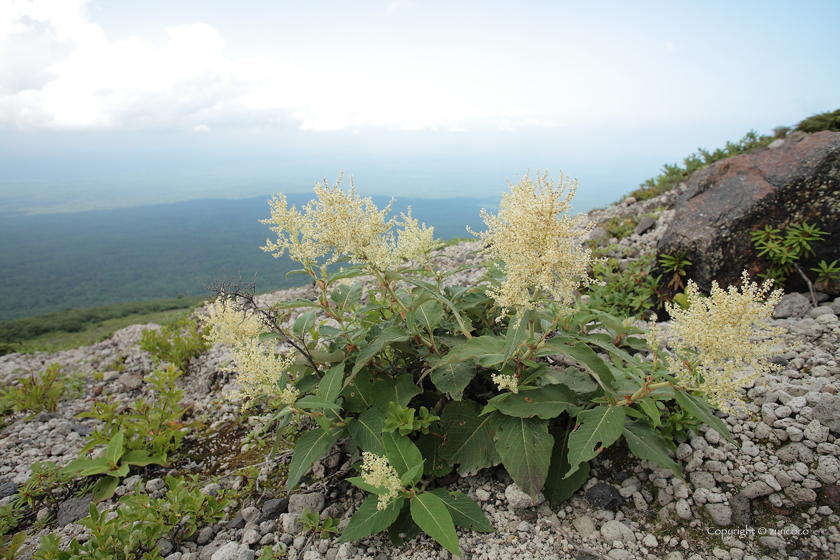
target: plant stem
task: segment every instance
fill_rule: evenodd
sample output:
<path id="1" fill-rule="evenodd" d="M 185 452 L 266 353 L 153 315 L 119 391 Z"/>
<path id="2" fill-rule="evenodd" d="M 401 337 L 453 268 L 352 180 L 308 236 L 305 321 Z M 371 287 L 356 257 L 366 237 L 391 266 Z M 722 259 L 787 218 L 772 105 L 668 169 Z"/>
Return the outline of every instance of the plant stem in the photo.
<path id="1" fill-rule="evenodd" d="M 804 279 L 808 286 L 814 308 L 818 307 L 818 303 L 815 290 L 813 284 L 810 280 L 804 273 L 797 262 L 796 268 L 801 277 Z"/>

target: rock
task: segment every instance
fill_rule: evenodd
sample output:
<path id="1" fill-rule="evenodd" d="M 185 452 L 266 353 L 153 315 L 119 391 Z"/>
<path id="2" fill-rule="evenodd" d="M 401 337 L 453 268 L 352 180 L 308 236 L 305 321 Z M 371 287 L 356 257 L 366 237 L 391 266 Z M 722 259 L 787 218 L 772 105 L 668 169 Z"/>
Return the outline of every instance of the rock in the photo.
<path id="1" fill-rule="evenodd" d="M 637 202 L 636 198 L 632 196 L 628 196 L 623 199 L 623 203 L 628 206 L 633 204 Z"/>
<path id="2" fill-rule="evenodd" d="M 596 244 L 602 246 L 607 244 L 609 240 L 609 234 L 603 227 L 597 226 L 590 231 L 589 238 L 592 241 L 596 242 Z"/>
<path id="3" fill-rule="evenodd" d="M 213 553 L 210 560 L 253 560 L 255 557 L 255 552 L 246 547 L 233 542 L 229 542 Z"/>
<path id="4" fill-rule="evenodd" d="M 705 506 L 706 511 L 710 516 L 715 524 L 722 527 L 729 526 L 732 520 L 732 509 L 727 505 L 719 503 L 707 503 Z"/>
<path id="5" fill-rule="evenodd" d="M 171 541 L 165 538 L 159 538 L 155 545 L 161 549 L 159 554 L 165 557 L 172 553 L 174 549 L 174 547 Z"/>
<path id="6" fill-rule="evenodd" d="M 771 150 L 776 149 L 784 145 L 785 143 L 785 139 L 779 138 L 770 143 L 767 147 Z"/>
<path id="7" fill-rule="evenodd" d="M 811 301 L 805 294 L 795 293 L 790 293 L 783 296 L 775 308 L 772 316 L 777 319 L 784 318 L 801 318 L 805 316 L 811 306 Z"/>
<path id="8" fill-rule="evenodd" d="M 542 492 L 538 493 L 536 497 L 534 498 L 524 492 L 515 484 L 509 484 L 505 491 L 505 497 L 512 508 L 519 509 L 538 506 L 544 502 L 545 498 Z"/>
<path id="9" fill-rule="evenodd" d="M 792 222 L 807 222 L 827 232 L 827 239 L 836 239 L 840 232 L 840 221 L 835 219 L 837 200 L 840 190 L 840 133 L 826 131 L 813 134 L 797 144 L 789 142 L 776 149 L 724 159 L 696 172 L 689 178 L 687 190 L 678 199 L 673 220 L 657 246 L 657 253 L 670 255 L 684 253 L 693 264 L 688 270 L 688 277 L 696 282 L 703 291 L 709 291 L 715 279 L 722 286 L 738 284 L 743 270 L 747 269 L 753 278 L 762 270 L 750 233 L 768 226 L 783 227 Z M 803 268 L 816 266 L 822 259 L 828 262 L 840 259 L 840 243 L 814 243 L 815 256 L 805 260 Z M 790 275 L 787 287 L 794 291 L 806 291 L 797 275 Z"/>
<path id="10" fill-rule="evenodd" d="M 676 502 L 675 509 L 677 514 L 681 519 L 686 520 L 690 520 L 692 517 L 691 509 L 686 499 L 680 499 Z"/>
<path id="11" fill-rule="evenodd" d="M 656 225 L 656 221 L 648 216 L 643 216 L 634 230 L 634 234 L 641 235 L 648 230 Z"/>
<path id="12" fill-rule="evenodd" d="M 823 488 L 825 498 L 837 508 L 840 508 L 840 485 L 825 485 Z"/>
<path id="13" fill-rule="evenodd" d="M 86 496 L 69 498 L 60 505 L 57 514 L 57 523 L 58 527 L 63 527 L 78 520 L 88 516 L 90 512 L 89 508 L 91 501 L 91 494 L 84 495 Z"/>
<path id="14" fill-rule="evenodd" d="M 623 505 L 624 500 L 619 492 L 614 486 L 604 483 L 599 482 L 586 491 L 586 497 L 592 507 L 599 509 L 614 511 Z"/>
<path id="15" fill-rule="evenodd" d="M 212 526 L 205 526 L 199 531 L 198 536 L 196 541 L 198 545 L 205 545 L 213 540 L 215 534 Z"/>
<path id="16" fill-rule="evenodd" d="M 70 426 L 70 430 L 78 434 L 83 437 L 87 437 L 91 433 L 93 432 L 93 428 L 80 424 L 75 424 Z"/>
<path id="17" fill-rule="evenodd" d="M 584 515 L 573 520 L 572 524 L 581 536 L 585 538 L 595 531 L 596 527 L 594 521 L 588 516 Z"/>
<path id="18" fill-rule="evenodd" d="M 288 505 L 288 513 L 295 514 L 300 514 L 308 507 L 312 513 L 319 513 L 325 508 L 325 496 L 321 493 L 309 493 L 307 494 L 295 494 L 290 497 Z"/>
<path id="19" fill-rule="evenodd" d="M 475 490 L 475 495 L 478 500 L 482 502 L 485 502 L 489 500 L 491 496 L 490 492 L 486 490 L 479 488 Z"/>
<path id="20" fill-rule="evenodd" d="M 774 489 L 769 486 L 766 482 L 761 481 L 757 481 L 750 484 L 742 490 L 742 495 L 749 499 L 753 499 L 768 495 L 774 492 Z"/>
<path id="21" fill-rule="evenodd" d="M 751 508 L 751 503 L 749 498 L 747 498 L 743 493 L 730 498 L 730 506 L 732 510 L 732 519 L 738 527 L 747 527 L 752 525 Z"/>
<path id="22" fill-rule="evenodd" d="M 260 510 L 254 507 L 249 507 L 241 509 L 240 513 L 246 524 L 256 524 L 259 520 L 261 516 Z"/>
<path id="23" fill-rule="evenodd" d="M 0 499 L 8 497 L 13 495 L 17 493 L 17 485 L 12 481 L 7 481 L 0 484 Z"/>
<path id="24" fill-rule="evenodd" d="M 161 490 L 165 487 L 165 483 L 163 479 L 159 478 L 155 478 L 146 482 L 145 489 L 147 493 L 153 493 L 159 490 Z"/>
<path id="25" fill-rule="evenodd" d="M 819 462 L 815 474 L 820 481 L 825 484 L 833 484 L 840 480 L 840 460 L 832 456 L 824 455 L 819 457 Z"/>
<path id="26" fill-rule="evenodd" d="M 261 536 L 259 532 L 253 529 L 247 529 L 243 532 L 241 540 L 242 544 L 249 546 L 260 542 Z"/>
<path id="27" fill-rule="evenodd" d="M 143 379 L 141 375 L 133 374 L 124 374 L 119 377 L 118 381 L 121 391 L 131 391 L 137 389 L 142 385 Z"/>
<path id="28" fill-rule="evenodd" d="M 814 503 L 817 498 L 816 492 L 814 490 L 800 486 L 798 485 L 791 485 L 784 490 L 785 494 L 791 499 L 795 506 L 799 506 Z"/>
<path id="29" fill-rule="evenodd" d="M 781 538 L 773 536 L 760 536 L 758 539 L 760 544 L 765 547 L 775 550 L 783 551 L 785 548 L 785 542 Z"/>
<path id="30" fill-rule="evenodd" d="M 689 474 L 691 482 L 695 488 L 702 488 L 711 489 L 715 487 L 716 483 L 714 477 L 711 473 L 703 471 L 694 471 Z"/>
<path id="31" fill-rule="evenodd" d="M 840 396 L 832 395 L 828 393 L 823 393 L 820 401 L 813 406 L 812 418 L 819 421 L 821 425 L 828 428 L 833 435 L 840 436 Z"/>
<path id="32" fill-rule="evenodd" d="M 626 544 L 631 544 L 636 542 L 636 536 L 630 528 L 619 521 L 614 520 L 610 520 L 603 525 L 600 532 L 602 537 L 607 544 L 611 544 L 615 541 L 620 541 Z"/>
<path id="33" fill-rule="evenodd" d="M 229 529 L 244 529 L 246 522 L 242 515 L 242 513 L 240 510 L 234 517 L 231 521 L 227 523 L 226 528 Z"/>
<path id="34" fill-rule="evenodd" d="M 655 536 L 648 533 L 643 539 L 643 545 L 648 548 L 655 548 L 658 546 L 658 542 Z"/>
<path id="35" fill-rule="evenodd" d="M 216 483 L 211 483 L 204 486 L 201 490 L 201 492 L 208 496 L 217 497 L 219 492 L 221 491 L 221 486 Z"/>
<path id="36" fill-rule="evenodd" d="M 829 434 L 828 428 L 822 426 L 818 420 L 812 420 L 803 431 L 805 438 L 816 443 L 826 442 Z"/>
<path id="37" fill-rule="evenodd" d="M 272 499 L 265 502 L 262 507 L 262 520 L 271 520 L 276 519 L 279 515 L 288 511 L 288 500 L 284 498 Z"/>

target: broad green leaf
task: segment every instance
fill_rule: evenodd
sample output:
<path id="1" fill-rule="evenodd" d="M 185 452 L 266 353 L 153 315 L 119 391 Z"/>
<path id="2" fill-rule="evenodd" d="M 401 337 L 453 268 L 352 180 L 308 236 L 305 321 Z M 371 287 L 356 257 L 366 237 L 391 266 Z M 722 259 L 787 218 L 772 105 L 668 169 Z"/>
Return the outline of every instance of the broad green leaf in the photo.
<path id="1" fill-rule="evenodd" d="M 448 364 L 468 360 L 477 359 L 479 364 L 484 367 L 488 367 L 500 363 L 504 361 L 504 340 L 495 336 L 485 335 L 469 339 L 466 343 L 453 347 L 448 354 L 435 365 L 433 369 L 438 369 Z"/>
<path id="2" fill-rule="evenodd" d="M 492 525 L 481 510 L 480 506 L 465 494 L 458 492 L 452 492 L 448 491 L 444 488 L 439 488 L 432 491 L 432 493 L 438 496 L 447 508 L 455 525 L 465 528 L 481 532 L 494 532 Z"/>
<path id="3" fill-rule="evenodd" d="M 534 358 L 548 356 L 558 353 L 567 356 L 582 365 L 594 375 L 598 376 L 604 384 L 611 385 L 615 380 L 609 366 L 588 346 L 581 342 L 576 342 L 572 344 L 564 337 L 557 337 L 547 341 L 544 347 L 534 353 Z"/>
<path id="4" fill-rule="evenodd" d="M 623 432 L 631 452 L 639 459 L 654 461 L 661 467 L 670 469 L 676 477 L 682 478 L 682 473 L 679 465 L 672 460 L 668 454 L 668 446 L 662 434 L 651 426 L 646 420 L 632 420 L 625 423 Z"/>
<path id="5" fill-rule="evenodd" d="M 537 417 L 543 419 L 555 418 L 567 410 L 577 413 L 578 407 L 578 401 L 574 392 L 564 385 L 558 384 L 554 385 L 547 385 L 533 390 L 523 391 L 516 393 L 504 393 L 493 398 L 488 402 L 507 416 L 522 418 L 528 418 Z"/>
<path id="6" fill-rule="evenodd" d="M 283 335 L 277 333 L 271 332 L 262 332 L 258 337 L 258 342 L 266 342 L 271 340 L 275 340 L 282 337 Z"/>
<path id="7" fill-rule="evenodd" d="M 571 467 L 565 476 L 568 477 L 578 470 L 580 463 L 589 461 L 614 442 L 622 435 L 625 418 L 625 412 L 623 407 L 600 406 L 582 412 L 577 415 L 578 424 L 569 437 L 569 444 L 568 461 Z"/>
<path id="8" fill-rule="evenodd" d="M 352 420 L 348 425 L 348 429 L 356 444 L 363 450 L 381 456 L 385 456 L 386 452 L 382 436 L 382 432 L 385 422 L 385 417 L 377 408 L 370 408 L 364 412 L 357 418 Z"/>
<path id="9" fill-rule="evenodd" d="M 343 362 L 328 370 L 320 382 L 316 394 L 317 397 L 326 401 L 331 402 L 335 401 L 342 389 L 343 384 L 344 364 Z"/>
<path id="10" fill-rule="evenodd" d="M 548 430 L 548 421 L 531 418 L 516 418 L 495 413 L 494 438 L 496 449 L 507 471 L 521 490 L 532 497 L 536 497 L 544 485 L 548 473 L 554 441 Z"/>
<path id="11" fill-rule="evenodd" d="M 304 375 L 299 378 L 295 384 L 295 387 L 303 394 L 308 393 L 316 387 L 319 382 L 319 378 L 313 373 L 309 373 L 311 374 Z"/>
<path id="12" fill-rule="evenodd" d="M 349 523 L 342 533 L 338 543 L 357 541 L 384 530 L 390 526 L 397 518 L 404 502 L 404 498 L 398 498 L 394 500 L 383 510 L 377 509 L 378 501 L 378 496 L 372 495 L 367 498 L 353 515 Z"/>
<path id="13" fill-rule="evenodd" d="M 116 489 L 119 484 L 120 479 L 112 476 L 105 476 L 98 481 L 91 489 L 92 495 L 92 503 L 96 503 L 111 498 L 114 494 Z"/>
<path id="14" fill-rule="evenodd" d="M 309 332 L 314 327 L 316 320 L 316 309 L 312 309 L 297 317 L 293 324 L 292 329 L 293 333 L 299 337 L 300 337 Z"/>
<path id="15" fill-rule="evenodd" d="M 544 377 L 551 383 L 557 383 L 565 385 L 578 394 L 588 394 L 593 392 L 598 389 L 598 385 L 589 374 L 581 371 L 577 368 L 571 366 L 563 370 L 549 367 Z"/>
<path id="16" fill-rule="evenodd" d="M 282 440 L 282 436 L 286 427 L 294 416 L 289 412 L 292 410 L 287 407 L 282 410 L 290 413 L 283 415 L 281 422 L 278 425 L 276 429 L 275 441 L 270 452 L 269 458 L 273 460 L 273 459 L 278 451 Z"/>
<path id="17" fill-rule="evenodd" d="M 117 469 L 111 470 L 105 473 L 104 475 L 119 478 L 124 478 L 128 473 L 131 466 L 127 463 L 122 463 Z"/>
<path id="18" fill-rule="evenodd" d="M 415 496 L 410 502 L 411 514 L 415 523 L 426 533 L 454 555 L 459 556 L 458 539 L 452 518 L 446 506 L 438 495 L 427 492 Z"/>
<path id="19" fill-rule="evenodd" d="M 696 419 L 700 420 L 717 431 L 733 444 L 736 444 L 726 425 L 721 419 L 714 415 L 709 404 L 699 398 L 682 391 L 674 391 L 674 396 L 677 403 L 683 410 Z"/>
<path id="20" fill-rule="evenodd" d="M 412 520 L 410 512 L 410 505 L 406 503 L 400 513 L 396 521 L 388 528 L 389 538 L 394 546 L 403 546 L 404 540 L 408 540 L 412 539 L 420 534 L 421 530 L 417 524 Z"/>
<path id="21" fill-rule="evenodd" d="M 318 459 L 335 444 L 343 429 L 335 428 L 329 434 L 321 429 L 314 429 L 309 431 L 302 435 L 296 444 L 289 469 L 286 490 L 290 491 L 297 485 L 300 479 L 317 459 Z"/>
<path id="22" fill-rule="evenodd" d="M 372 380 L 370 373 L 366 370 L 363 370 L 350 379 L 344 381 L 346 385 L 340 394 L 344 397 L 344 408 L 351 412 L 363 412 L 373 407 Z"/>
<path id="23" fill-rule="evenodd" d="M 475 376 L 477 371 L 475 363 L 471 361 L 462 361 L 447 364 L 437 369 L 433 369 L 430 376 L 437 389 L 448 394 L 453 400 L 460 401 L 463 395 L 463 391 Z"/>
<path id="24" fill-rule="evenodd" d="M 565 431 L 559 431 L 554 436 L 554 447 L 552 451 L 551 464 L 543 491 L 546 497 L 554 507 L 558 507 L 564 501 L 570 498 L 587 480 L 590 470 L 590 463 L 582 463 L 576 472 L 568 478 L 564 478 L 569 470 L 570 466 L 567 458 L 568 454 L 568 440 L 569 434 Z"/>
<path id="25" fill-rule="evenodd" d="M 648 396 L 637 401 L 640 407 L 650 419 L 654 428 L 659 427 L 661 415 L 655 401 Z"/>
<path id="26" fill-rule="evenodd" d="M 117 466 L 120 458 L 123 454 L 124 448 L 124 434 L 120 429 L 112 438 L 109 442 L 106 451 L 106 457 L 109 464 L 113 467 Z"/>
<path id="27" fill-rule="evenodd" d="M 452 470 L 440 453 L 440 447 L 443 442 L 442 435 L 442 431 L 435 421 L 430 427 L 430 433 L 426 434 L 420 434 L 416 443 L 424 458 L 424 474 L 439 477 L 449 474 Z"/>
<path id="28" fill-rule="evenodd" d="M 391 343 L 409 340 L 410 336 L 408 332 L 396 326 L 391 326 L 382 331 L 369 345 L 362 349 L 357 357 L 352 373 L 354 375 L 364 367 L 380 352 Z"/>
<path id="29" fill-rule="evenodd" d="M 443 317 L 443 306 L 438 300 L 429 300 L 418 307 L 415 313 L 415 319 L 431 334 L 440 323 Z"/>
<path id="30" fill-rule="evenodd" d="M 346 355 L 343 351 L 339 350 L 332 352 L 316 349 L 311 349 L 310 353 L 312 357 L 317 363 L 321 364 L 334 363 L 343 361 Z M 309 361 L 304 361 L 304 364 L 309 364 Z M 302 356 L 299 356 L 295 359 L 302 358 Z"/>
<path id="31" fill-rule="evenodd" d="M 473 401 L 466 400 L 448 404 L 442 412 L 440 423 L 444 431 L 446 439 L 439 449 L 441 456 L 452 466 L 459 463 L 458 472 L 463 476 L 472 476 L 482 469 L 497 465 L 501 460 L 496 450 L 491 430 L 494 417 L 498 412 L 480 418 L 481 406 Z"/>
<path id="32" fill-rule="evenodd" d="M 505 339 L 504 356 L 504 361 L 509 360 L 516 352 L 521 344 L 522 344 L 529 338 L 529 324 L 534 315 L 534 310 L 526 310 L 517 313 L 515 317 L 511 320 Z"/>
<path id="33" fill-rule="evenodd" d="M 414 383 L 412 374 L 402 374 L 396 377 L 396 382 L 393 382 L 389 379 L 379 379 L 373 384 L 372 391 L 373 406 L 377 408 L 387 416 L 391 402 L 396 402 L 404 407 L 408 405 L 412 398 L 422 392 Z"/>
<path id="34" fill-rule="evenodd" d="M 424 469 L 424 461 L 418 463 L 400 477 L 400 483 L 405 487 L 413 486 L 419 482 L 422 477 Z"/>
<path id="35" fill-rule="evenodd" d="M 319 307 L 320 305 L 315 301 L 311 301 L 304 299 L 296 299 L 291 301 L 279 302 L 271 306 L 275 309 L 286 309 L 304 307 Z"/>
<path id="36" fill-rule="evenodd" d="M 361 283 L 357 282 L 351 285 L 341 284 L 336 287 L 330 295 L 330 299 L 335 303 L 337 308 L 344 310 L 350 309 L 354 305 L 361 299 L 362 293 L 362 287 Z"/>
<path id="37" fill-rule="evenodd" d="M 73 474 L 80 476 L 90 476 L 104 473 L 110 470 L 111 466 L 106 457 L 99 457 L 95 459 L 78 459 L 70 462 L 63 469 L 66 473 Z"/>
<path id="38" fill-rule="evenodd" d="M 320 409 L 340 410 L 341 408 L 339 405 L 333 402 L 326 401 L 320 398 L 310 395 L 300 398 L 295 404 L 295 407 L 303 410 Z"/>
<path id="39" fill-rule="evenodd" d="M 390 464 L 396 471 L 400 477 L 411 470 L 418 464 L 422 467 L 423 459 L 421 452 L 417 447 L 407 436 L 403 436 L 395 432 L 390 433 L 383 433 L 382 438 L 386 451 L 386 455 Z"/>

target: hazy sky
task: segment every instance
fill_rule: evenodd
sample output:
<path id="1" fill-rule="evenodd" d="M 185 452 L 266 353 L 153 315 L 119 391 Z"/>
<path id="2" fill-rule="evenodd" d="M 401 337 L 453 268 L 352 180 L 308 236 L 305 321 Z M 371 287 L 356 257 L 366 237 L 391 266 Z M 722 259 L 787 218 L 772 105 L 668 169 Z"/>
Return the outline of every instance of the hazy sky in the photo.
<path id="1" fill-rule="evenodd" d="M 354 175 L 359 192 L 405 196 L 498 196 L 508 178 L 540 167 L 579 178 L 579 209 L 606 204 L 699 147 L 716 148 L 754 128 L 761 133 L 840 106 L 840 2 L 748 2 L 364 1 L 0 0 L 0 204 L 13 211 L 63 210 L 212 196 L 249 196 L 282 189 L 302 191 L 324 176 L 333 181 L 342 167 Z"/>

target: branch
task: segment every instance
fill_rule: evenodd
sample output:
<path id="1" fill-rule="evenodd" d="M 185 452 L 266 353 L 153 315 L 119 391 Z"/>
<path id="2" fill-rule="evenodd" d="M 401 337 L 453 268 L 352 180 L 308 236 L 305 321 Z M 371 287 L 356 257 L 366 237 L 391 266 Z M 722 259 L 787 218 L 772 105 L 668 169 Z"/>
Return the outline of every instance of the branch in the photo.
<path id="1" fill-rule="evenodd" d="M 818 307 L 818 303 L 815 290 L 813 285 L 809 278 L 805 275 L 803 270 L 801 268 L 798 263 L 795 264 L 796 268 L 800 275 L 806 282 L 809 288 L 809 290 L 812 300 L 813 305 L 815 308 Z"/>

